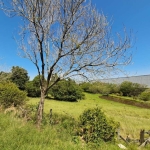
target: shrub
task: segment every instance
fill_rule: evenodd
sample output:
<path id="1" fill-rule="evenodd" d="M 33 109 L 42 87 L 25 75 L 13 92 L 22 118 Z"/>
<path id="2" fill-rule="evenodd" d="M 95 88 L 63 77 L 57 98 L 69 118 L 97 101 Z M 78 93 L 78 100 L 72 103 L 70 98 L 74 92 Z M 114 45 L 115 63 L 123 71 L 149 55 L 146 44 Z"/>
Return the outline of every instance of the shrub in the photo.
<path id="1" fill-rule="evenodd" d="M 79 85 L 77 85 L 74 81 L 69 79 L 70 80 L 63 80 L 59 82 L 54 86 L 53 87 L 50 92 L 50 93 L 54 98 L 58 100 L 69 101 L 78 101 L 76 100 L 84 98 L 84 93 L 83 95 L 82 90 Z"/>
<path id="2" fill-rule="evenodd" d="M 149 89 L 145 90 L 145 91 L 141 93 L 139 97 L 141 100 L 148 101 L 150 100 L 150 89 Z"/>
<path id="3" fill-rule="evenodd" d="M 103 112 L 102 112 L 100 108 L 92 108 L 94 109 L 89 109 L 84 111 L 82 115 L 80 116 L 79 121 L 79 129 L 78 133 L 87 143 L 89 142 L 96 143 L 102 140 L 103 141 L 108 142 L 106 141 L 111 141 L 113 140 L 115 136 L 116 130 L 118 128 L 119 124 L 115 123 L 113 120 L 107 119 Z"/>
<path id="4" fill-rule="evenodd" d="M 125 81 L 121 83 L 120 87 L 120 91 L 123 95 L 124 96 L 129 96 L 131 91 L 132 91 L 132 82 L 126 81 Z"/>
<path id="5" fill-rule="evenodd" d="M 119 89 L 118 85 L 114 84 L 100 82 L 96 81 L 98 82 L 93 82 L 91 83 L 87 82 L 87 83 L 85 82 L 80 84 L 80 87 L 86 92 L 92 93 L 96 94 L 97 93 L 101 94 L 106 95 L 113 93 L 117 93 L 119 90 Z"/>
<path id="6" fill-rule="evenodd" d="M 120 87 L 120 91 L 123 95 L 124 96 L 137 96 L 142 92 L 145 90 L 146 86 L 136 83 L 134 83 L 127 81 L 125 81 L 121 83 Z"/>
<path id="7" fill-rule="evenodd" d="M 88 82 L 84 82 L 80 84 L 80 86 L 83 90 L 85 92 L 90 92 L 89 89 L 91 85 L 92 84 Z"/>
<path id="8" fill-rule="evenodd" d="M 98 93 L 102 93 L 102 91 L 103 87 L 98 83 L 94 83 L 90 85 L 92 86 L 89 87 L 89 92 L 94 94 Z"/>
<path id="9" fill-rule="evenodd" d="M 7 72 L 5 72 L 1 71 L 0 74 L 0 82 L 5 81 L 9 81 L 11 76 L 11 73 Z"/>
<path id="10" fill-rule="evenodd" d="M 120 89 L 119 85 L 110 83 L 107 83 L 107 86 L 110 90 L 110 94 L 115 93 L 119 93 L 119 87 Z"/>
<path id="11" fill-rule="evenodd" d="M 26 92 L 24 92 L 18 89 L 17 85 L 13 83 L 9 82 L 0 82 L 0 104 L 4 106 L 5 107 L 9 107 L 13 104 L 15 105 L 13 106 L 22 105 L 25 103 L 27 97 L 25 96 L 27 95 Z"/>

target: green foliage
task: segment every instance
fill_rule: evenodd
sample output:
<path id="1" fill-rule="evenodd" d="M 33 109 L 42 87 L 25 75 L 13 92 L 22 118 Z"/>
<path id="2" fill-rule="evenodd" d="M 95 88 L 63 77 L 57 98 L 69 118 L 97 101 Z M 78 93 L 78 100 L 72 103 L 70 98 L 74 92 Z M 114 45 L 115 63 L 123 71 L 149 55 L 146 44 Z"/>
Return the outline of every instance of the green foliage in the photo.
<path id="1" fill-rule="evenodd" d="M 28 74 L 26 70 L 18 66 L 14 67 L 14 65 L 11 70 L 12 72 L 10 79 L 11 81 L 17 85 L 20 90 L 25 90 L 25 84 L 28 80 L 29 82 L 29 79 Z"/>
<path id="2" fill-rule="evenodd" d="M 128 81 L 125 81 L 121 83 L 120 87 L 120 91 L 123 95 L 124 96 L 137 96 L 142 92 L 144 91 L 146 87 L 143 85 L 141 85 L 137 83 L 133 83 Z"/>
<path id="3" fill-rule="evenodd" d="M 101 82 L 94 82 L 94 84 L 93 82 L 89 88 L 89 92 L 92 93 L 96 94 L 97 93 L 102 93 L 103 86 L 102 86 Z"/>
<path id="4" fill-rule="evenodd" d="M 3 150 L 91 150 L 95 149 L 104 150 L 119 150 L 119 149 L 115 144 L 109 143 L 102 143 L 99 147 L 95 148 L 94 146 L 90 146 L 90 147 L 82 142 L 81 139 L 69 132 L 68 131 L 69 128 L 69 131 L 72 123 L 66 129 L 66 126 L 62 127 L 61 123 L 53 126 L 48 125 L 46 126 L 42 126 L 41 130 L 38 130 L 34 125 L 29 122 L 25 122 L 22 120 L 11 116 L 7 114 L 7 115 L 0 113 L 0 119 L 1 117 L 0 126 L 0 149 Z M 66 119 L 63 119 L 63 122 L 66 122 Z M 58 116 L 58 118 L 63 118 L 60 116 Z"/>
<path id="5" fill-rule="evenodd" d="M 150 89 L 148 89 L 146 90 L 139 95 L 139 97 L 141 100 L 148 101 L 150 100 Z"/>
<path id="6" fill-rule="evenodd" d="M 84 82 L 80 84 L 80 86 L 83 90 L 85 92 L 90 92 L 89 89 L 91 85 L 92 84 L 88 82 Z"/>
<path id="7" fill-rule="evenodd" d="M 70 79 L 68 80 L 63 80 L 59 82 L 54 86 L 52 88 L 50 92 L 53 97 L 58 100 L 69 101 L 77 101 L 79 99 L 83 99 L 84 97 L 84 93 L 83 95 L 82 90 L 79 85 L 76 84 L 75 81 L 74 81 Z"/>
<path id="8" fill-rule="evenodd" d="M 100 93 L 101 93 L 102 88 L 101 87 L 101 83 L 99 82 L 94 82 L 92 83 L 88 82 L 84 82 L 80 84 L 80 86 L 83 90 L 84 92 L 95 93 L 93 94 Z"/>
<path id="9" fill-rule="evenodd" d="M 17 85 L 14 84 L 14 83 L 3 81 L 5 82 L 0 82 L 0 104 L 4 106 L 4 107 L 8 107 L 12 105 L 13 104 L 15 105 L 13 106 L 22 105 L 25 103 L 26 99 L 26 94 L 27 96 L 26 92 L 22 91 L 19 90 L 17 86 Z"/>
<path id="10" fill-rule="evenodd" d="M 91 142 L 96 143 L 101 141 L 105 141 L 106 142 L 114 140 L 116 129 L 117 129 L 119 125 L 112 120 L 106 118 L 106 117 L 103 112 L 102 112 L 100 108 L 92 108 L 94 109 L 89 109 L 84 111 L 82 115 L 80 116 L 79 121 L 79 129 L 78 134 L 83 137 L 83 138 L 87 143 Z"/>
<path id="11" fill-rule="evenodd" d="M 107 95 L 113 93 L 117 93 L 119 90 L 119 86 L 115 84 L 106 83 L 98 82 L 89 83 L 83 82 L 85 83 L 81 83 L 80 86 L 85 92 L 93 93 L 94 94 L 98 93 L 100 94 Z"/>
<path id="12" fill-rule="evenodd" d="M 132 82 L 126 81 L 125 81 L 121 83 L 120 88 L 120 92 L 122 92 L 123 96 L 129 96 L 131 91 L 132 91 Z"/>
<path id="13" fill-rule="evenodd" d="M 118 93 L 120 89 L 118 88 L 120 88 L 119 85 L 110 83 L 106 83 L 106 84 L 110 91 L 110 94 L 114 93 Z"/>
<path id="14" fill-rule="evenodd" d="M 0 74 L 0 82 L 5 81 L 9 81 L 11 76 L 11 73 L 1 71 Z"/>
<path id="15" fill-rule="evenodd" d="M 41 93 L 40 88 L 39 86 L 35 86 L 35 85 L 33 81 L 29 81 L 26 83 L 26 87 L 25 88 L 29 97 L 39 97 Z"/>
<path id="16" fill-rule="evenodd" d="M 38 88 L 40 88 L 40 76 L 38 75 L 34 77 L 33 81 L 33 85 Z"/>
<path id="17" fill-rule="evenodd" d="M 136 83 L 132 83 L 132 91 L 130 93 L 131 96 L 136 96 L 140 95 L 144 90 L 145 92 L 146 87 L 147 86 Z"/>
<path id="18" fill-rule="evenodd" d="M 100 98 L 100 95 L 98 94 L 84 93 L 85 95 L 85 99 L 77 103 L 68 102 L 58 101 L 46 99 L 45 102 L 45 113 L 49 113 L 51 107 L 52 110 L 53 108 L 53 112 L 59 114 L 65 114 L 71 116 L 77 120 L 78 120 L 79 116 L 82 114 L 85 109 L 99 107 L 104 111 L 107 117 L 113 117 L 116 122 L 120 122 L 121 127 L 120 128 L 120 134 L 125 136 L 129 134 L 131 134 L 128 136 L 132 139 L 137 138 L 138 140 L 139 136 L 139 132 L 141 129 L 145 129 L 145 131 L 148 131 L 149 129 L 150 119 L 149 120 L 150 109 L 142 109 L 138 107 L 126 105 L 121 103 L 110 101 Z M 30 98 L 30 101 L 27 102 L 30 104 L 37 104 L 37 103 L 39 100 L 39 98 Z M 148 103 L 146 102 L 142 102 L 146 104 Z M 102 150 L 106 150 L 104 147 Z M 110 147 L 109 150 L 112 150 Z M 133 100 L 132 98 L 129 99 Z"/>
<path id="19" fill-rule="evenodd" d="M 35 77 L 32 81 L 28 81 L 26 84 L 25 89 L 27 92 L 29 97 L 40 97 L 41 94 L 40 85 L 39 75 L 35 76 Z"/>

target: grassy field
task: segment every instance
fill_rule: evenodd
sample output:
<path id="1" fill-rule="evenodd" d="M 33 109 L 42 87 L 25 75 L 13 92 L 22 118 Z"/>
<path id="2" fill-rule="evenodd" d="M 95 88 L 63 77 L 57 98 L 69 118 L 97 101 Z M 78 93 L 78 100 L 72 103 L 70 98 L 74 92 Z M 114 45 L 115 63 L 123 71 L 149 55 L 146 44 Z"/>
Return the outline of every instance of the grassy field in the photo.
<path id="1" fill-rule="evenodd" d="M 92 150 L 90 149 L 99 150 L 119 150 L 119 146 L 118 148 L 117 143 L 116 144 L 112 143 L 107 143 L 101 142 L 100 145 L 88 145 L 84 143 L 78 138 L 78 139 L 74 138 L 74 137 L 73 133 L 70 133 L 68 128 L 66 128 L 61 124 L 60 124 L 53 126 L 46 125 L 44 126 L 39 130 L 32 124 L 28 122 L 24 122 L 24 121 L 13 116 L 8 114 L 7 115 L 0 112 L 0 140 L 0 150 Z"/>
<path id="2" fill-rule="evenodd" d="M 91 94 L 85 93 L 85 99 L 78 102 L 67 102 L 51 100 L 46 100 L 45 103 L 45 112 L 48 113 L 50 109 L 53 109 L 53 112 L 60 114 L 66 114 L 75 118 L 76 119 L 78 119 L 79 115 L 86 109 L 89 108 L 98 107 L 96 106 L 101 107 L 106 116 L 113 118 L 115 121 L 120 122 L 121 127 L 120 128 L 120 134 L 124 137 L 128 136 L 127 135 L 131 138 L 135 138 L 133 139 L 139 138 L 139 133 L 141 129 L 150 130 L 150 109 L 145 109 L 127 105 L 115 102 L 109 101 L 102 99 L 100 99 L 98 94 Z M 39 100 L 39 98 L 31 98 L 29 102 L 27 103 L 33 104 L 37 104 Z"/>
<path id="3" fill-rule="evenodd" d="M 39 131 L 33 124 L 29 122 L 25 122 L 25 121 L 19 118 L 15 117 L 11 114 L 5 114 L 0 112 L 0 150 L 59 150 L 92 150 L 90 149 L 99 150 L 117 150 L 121 149 L 116 145 L 119 143 L 124 143 L 121 141 L 116 141 L 116 143 L 107 143 L 101 142 L 100 145 L 92 145 L 86 144 L 78 137 L 74 133 L 72 129 L 73 125 L 69 123 L 71 120 L 65 120 L 62 122 L 53 126 L 45 125 Z M 99 95 L 95 94 L 85 94 L 85 99 L 78 102 L 66 102 L 51 100 L 45 100 L 45 112 L 49 114 L 49 109 L 53 109 L 53 113 L 63 114 L 59 116 L 67 115 L 73 117 L 77 120 L 79 116 L 85 109 L 90 108 L 97 107 L 101 107 L 102 109 L 108 117 L 112 117 L 116 121 L 120 122 L 121 126 L 120 131 L 122 136 L 126 137 L 129 133 L 129 137 L 135 138 L 139 138 L 140 129 L 144 129 L 149 130 L 150 128 L 150 110 L 131 106 L 109 101 L 99 98 Z M 32 98 L 27 102 L 30 104 L 37 104 L 40 98 Z M 137 150 L 138 145 L 134 145 L 130 144 L 131 145 L 126 145 L 129 150 Z M 147 148 L 143 148 L 142 150 L 148 150 L 150 147 L 148 146 Z M 74 120 L 72 123 L 76 123 Z M 65 126 L 67 121 L 67 127 Z"/>

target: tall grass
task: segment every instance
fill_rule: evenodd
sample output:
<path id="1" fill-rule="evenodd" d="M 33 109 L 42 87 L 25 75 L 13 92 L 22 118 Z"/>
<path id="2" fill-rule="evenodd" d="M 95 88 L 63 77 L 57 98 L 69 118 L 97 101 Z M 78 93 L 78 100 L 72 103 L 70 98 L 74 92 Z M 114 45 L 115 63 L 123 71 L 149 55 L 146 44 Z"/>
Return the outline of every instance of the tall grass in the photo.
<path id="1" fill-rule="evenodd" d="M 3 150 L 89 150 L 93 149 L 102 150 L 119 150 L 119 149 L 116 145 L 107 143 L 101 143 L 100 146 L 92 145 L 87 145 L 80 140 L 76 138 L 69 132 L 68 133 L 68 129 L 61 125 L 51 126 L 43 126 L 41 130 L 36 129 L 34 125 L 29 123 L 27 123 L 19 119 L 12 117 L 14 116 L 5 115 L 1 113 L 0 114 L 0 119 L 1 117 L 0 124 L 0 149 Z"/>

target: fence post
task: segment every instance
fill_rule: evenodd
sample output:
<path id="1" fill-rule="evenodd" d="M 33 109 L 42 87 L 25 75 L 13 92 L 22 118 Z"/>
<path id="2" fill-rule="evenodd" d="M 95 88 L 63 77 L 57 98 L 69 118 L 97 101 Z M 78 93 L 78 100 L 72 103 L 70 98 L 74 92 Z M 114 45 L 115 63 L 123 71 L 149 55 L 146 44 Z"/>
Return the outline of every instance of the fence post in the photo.
<path id="1" fill-rule="evenodd" d="M 49 120 L 50 118 L 50 123 L 52 126 L 52 109 L 50 109 Z"/>
<path id="2" fill-rule="evenodd" d="M 144 141 L 144 134 L 145 130 L 141 130 L 140 133 L 140 146 Z"/>

